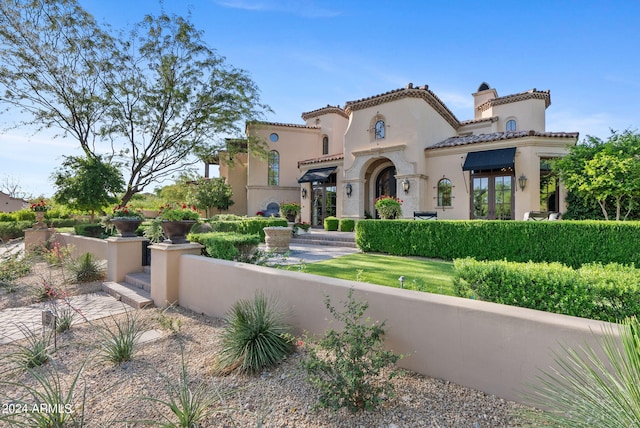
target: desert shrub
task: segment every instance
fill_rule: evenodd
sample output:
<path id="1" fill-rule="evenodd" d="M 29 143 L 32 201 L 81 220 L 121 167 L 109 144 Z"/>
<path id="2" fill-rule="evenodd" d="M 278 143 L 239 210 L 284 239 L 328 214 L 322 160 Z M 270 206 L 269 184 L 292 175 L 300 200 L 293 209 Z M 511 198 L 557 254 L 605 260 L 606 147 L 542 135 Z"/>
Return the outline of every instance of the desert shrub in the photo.
<path id="1" fill-rule="evenodd" d="M 338 218 L 331 216 L 324 218 L 324 229 L 328 231 L 336 231 L 338 230 L 339 220 Z"/>
<path id="2" fill-rule="evenodd" d="M 12 351 L 7 355 L 8 362 L 12 363 L 22 369 L 29 369 L 40 366 L 46 363 L 51 358 L 49 353 L 52 335 L 50 331 L 36 332 L 23 324 L 18 324 L 18 328 L 25 338 L 23 341 L 13 342 L 10 344 Z"/>
<path id="3" fill-rule="evenodd" d="M 232 306 L 226 317 L 226 325 L 222 334 L 222 348 L 218 355 L 217 370 L 221 372 L 228 372 L 234 370 L 242 372 L 254 373 L 277 364 L 294 351 L 293 342 L 289 334 L 290 326 L 285 323 L 285 314 L 278 308 L 277 301 L 273 298 L 268 298 L 261 293 L 256 293 L 253 300 L 240 300 Z"/>
<path id="4" fill-rule="evenodd" d="M 124 320 L 119 320 L 115 317 L 111 316 L 115 326 L 110 327 L 105 324 L 97 329 L 101 337 L 100 350 L 102 358 L 107 361 L 118 364 L 131 360 L 137 350 L 137 343 L 143 332 L 143 327 L 139 317 L 139 312 L 126 311 Z"/>
<path id="5" fill-rule="evenodd" d="M 556 263 L 518 263 L 502 261 L 477 261 L 473 259 L 456 259 L 454 263 L 454 292 L 459 296 L 557 313 L 587 318 L 614 322 L 640 313 L 640 270 L 633 267 L 616 264 L 603 265 L 597 264 L 584 265 L 578 270 Z"/>
<path id="6" fill-rule="evenodd" d="M 595 346 L 585 345 L 578 349 L 563 346 L 561 352 L 554 353 L 554 359 L 557 366 L 539 375 L 537 383 L 529 387 L 526 397 L 530 403 L 547 411 L 527 413 L 528 419 L 536 426 L 571 427 L 597 427 L 620 428 L 640 426 L 640 398 L 638 376 L 640 364 L 640 323 L 635 317 L 625 321 L 619 328 L 619 336 L 612 331 L 611 327 L 605 328 L 602 340 Z"/>
<path id="7" fill-rule="evenodd" d="M 325 297 L 325 305 L 333 317 L 344 326 L 342 331 L 329 330 L 318 342 L 320 353 L 312 346 L 308 346 L 308 352 L 302 364 L 308 375 L 308 381 L 320 391 L 319 406 L 335 409 L 345 407 L 353 412 L 363 409 L 372 410 L 383 401 L 383 396 L 390 397 L 393 393 L 393 385 L 388 381 L 396 375 L 392 370 L 386 379 L 380 374 L 382 370 L 396 363 L 402 357 L 384 349 L 383 342 L 385 322 L 366 325 L 371 321 L 363 316 L 368 307 L 368 302 L 355 300 L 352 288 L 348 295 L 348 300 L 342 303 L 345 307 L 344 312 L 339 312 L 331 303 L 329 297 Z"/>
<path id="8" fill-rule="evenodd" d="M 20 257 L 17 255 L 9 255 L 11 256 L 0 257 L 0 287 L 8 287 L 13 285 L 17 279 L 27 275 L 31 272 L 31 263 L 28 259 Z"/>
<path id="9" fill-rule="evenodd" d="M 353 219 L 344 218 L 339 220 L 339 230 L 343 232 L 351 232 L 354 230 L 355 226 L 355 220 Z"/>
<path id="10" fill-rule="evenodd" d="M 105 277 L 105 270 L 102 262 L 94 258 L 93 254 L 89 253 L 85 253 L 76 259 L 72 260 L 68 265 L 69 269 L 74 275 L 74 281 L 78 283 L 89 282 L 100 280 Z"/>
<path id="11" fill-rule="evenodd" d="M 236 233 L 229 233 L 213 232 L 202 234 L 190 234 L 188 238 L 191 242 L 199 243 L 205 246 L 205 252 L 209 257 L 227 260 L 243 260 L 250 259 L 255 251 L 260 242 L 258 235 L 247 235 Z"/>

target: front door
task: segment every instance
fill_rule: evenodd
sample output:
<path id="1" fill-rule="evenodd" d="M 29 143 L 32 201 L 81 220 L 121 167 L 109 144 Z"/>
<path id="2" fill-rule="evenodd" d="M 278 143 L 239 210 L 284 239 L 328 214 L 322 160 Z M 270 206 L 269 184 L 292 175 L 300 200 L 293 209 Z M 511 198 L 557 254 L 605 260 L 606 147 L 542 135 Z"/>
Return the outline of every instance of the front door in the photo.
<path id="1" fill-rule="evenodd" d="M 327 217 L 336 215 L 336 199 L 337 193 L 336 178 L 336 174 L 332 173 L 328 178 L 326 182 L 312 182 L 312 212 L 311 225 L 314 227 L 324 227 L 324 219 Z"/>
<path id="2" fill-rule="evenodd" d="M 395 166 L 390 166 L 381 171 L 376 180 L 376 199 L 381 196 L 389 196 L 396 197 L 397 193 L 396 170 Z M 376 210 L 375 218 L 379 218 L 377 211 Z"/>
<path id="3" fill-rule="evenodd" d="M 471 184 L 471 219 L 505 220 L 509 220 L 513 219 L 513 200 L 514 178 L 510 175 L 486 175 L 482 176 L 473 176 Z"/>

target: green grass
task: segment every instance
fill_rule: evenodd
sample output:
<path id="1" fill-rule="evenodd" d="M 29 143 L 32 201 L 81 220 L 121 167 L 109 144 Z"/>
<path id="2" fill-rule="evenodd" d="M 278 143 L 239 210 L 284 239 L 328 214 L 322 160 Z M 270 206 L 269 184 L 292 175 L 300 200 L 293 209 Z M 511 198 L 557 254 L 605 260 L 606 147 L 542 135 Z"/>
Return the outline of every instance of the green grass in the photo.
<path id="1" fill-rule="evenodd" d="M 404 288 L 421 291 L 454 296 L 453 283 L 453 263 L 426 259 L 390 256 L 377 254 L 351 254 L 324 261 L 302 265 L 284 266 L 283 268 L 290 270 L 302 270 L 303 272 L 325 276 L 400 288 L 400 276 L 405 276 Z"/>

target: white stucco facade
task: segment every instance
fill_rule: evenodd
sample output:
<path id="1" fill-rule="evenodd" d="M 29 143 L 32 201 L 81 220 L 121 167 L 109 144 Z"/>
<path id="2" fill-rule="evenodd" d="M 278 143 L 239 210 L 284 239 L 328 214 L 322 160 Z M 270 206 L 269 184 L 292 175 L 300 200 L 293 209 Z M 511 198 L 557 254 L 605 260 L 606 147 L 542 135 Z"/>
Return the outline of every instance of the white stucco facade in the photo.
<path id="1" fill-rule="evenodd" d="M 375 199 L 384 194 L 402 199 L 403 218 L 414 218 L 414 212 L 437 212 L 437 219 L 522 219 L 526 211 L 563 211 L 565 191 L 555 178 L 550 181 L 546 160 L 564 155 L 570 145 L 576 144 L 579 135 L 574 132 L 550 132 L 545 129 L 545 114 L 550 102 L 550 91 L 532 90 L 500 97 L 495 89 L 483 82 L 472 96 L 474 101 L 473 119 L 460 121 L 427 86 L 415 87 L 411 85 L 367 98 L 347 102 L 344 107 L 329 106 L 301 114 L 305 124 L 262 122 L 247 125 L 247 135 L 265 141 L 269 152 L 278 154 L 266 160 L 249 155 L 246 171 L 246 193 L 234 191 L 234 198 L 245 199 L 248 216 L 265 210 L 269 203 L 301 202 L 301 220 L 320 227 L 323 218 L 330 215 L 357 219 L 375 217 Z M 228 182 L 242 181 L 228 169 Z"/>

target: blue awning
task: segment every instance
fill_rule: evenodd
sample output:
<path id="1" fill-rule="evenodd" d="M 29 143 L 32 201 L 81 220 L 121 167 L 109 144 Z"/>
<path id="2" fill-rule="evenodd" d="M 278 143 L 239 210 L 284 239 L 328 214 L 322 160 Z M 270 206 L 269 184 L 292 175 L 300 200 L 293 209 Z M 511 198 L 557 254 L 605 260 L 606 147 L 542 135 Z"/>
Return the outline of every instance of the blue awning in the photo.
<path id="1" fill-rule="evenodd" d="M 514 169 L 516 147 L 500 149 L 474 152 L 468 153 L 463 166 L 463 171 L 476 170 L 499 170 L 505 168 L 509 168 Z"/>

